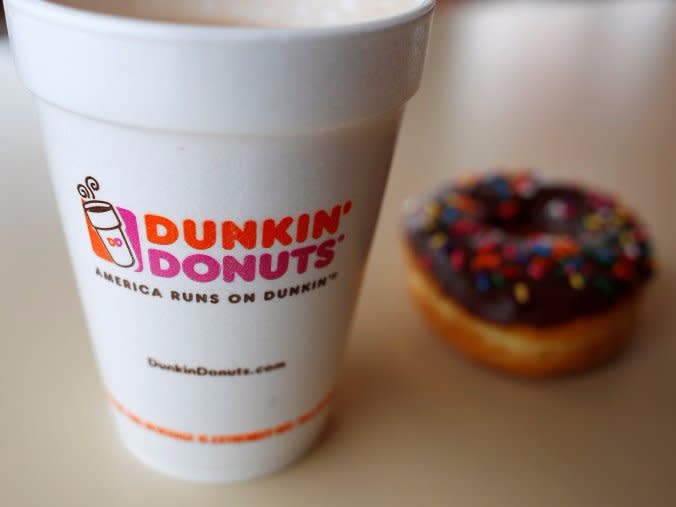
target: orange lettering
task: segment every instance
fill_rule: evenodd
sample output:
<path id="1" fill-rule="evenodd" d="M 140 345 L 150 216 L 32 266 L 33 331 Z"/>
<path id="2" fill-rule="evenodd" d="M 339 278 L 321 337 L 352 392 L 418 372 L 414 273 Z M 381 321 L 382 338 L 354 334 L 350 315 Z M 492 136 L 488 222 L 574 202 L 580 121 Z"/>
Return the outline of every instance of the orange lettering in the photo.
<path id="1" fill-rule="evenodd" d="M 262 430 L 264 431 L 259 431 L 246 434 L 244 437 L 245 440 L 250 441 L 254 441 L 264 439 L 272 435 L 272 430 Z"/>
<path id="2" fill-rule="evenodd" d="M 303 243 L 308 238 L 310 219 L 310 214 L 303 214 L 297 219 L 296 236 L 296 241 L 299 243 Z"/>
<path id="3" fill-rule="evenodd" d="M 284 433 L 290 430 L 294 427 L 294 423 L 290 421 L 289 422 L 282 424 L 278 426 L 274 429 L 275 433 L 280 434 Z"/>
<path id="4" fill-rule="evenodd" d="M 333 398 L 335 392 L 332 392 L 312 410 L 303 414 L 297 419 L 298 423 L 291 420 L 277 426 L 247 433 L 218 435 L 195 434 L 188 432 L 176 431 L 145 420 L 134 414 L 117 401 L 110 393 L 107 393 L 110 400 L 114 407 L 123 414 L 139 425 L 159 434 L 172 438 L 187 441 L 197 441 L 201 443 L 222 444 L 231 444 L 261 440 L 285 433 L 300 424 L 306 423 L 318 415 Z"/>
<path id="5" fill-rule="evenodd" d="M 178 228 L 170 219 L 157 215 L 149 214 L 145 216 L 146 234 L 149 242 L 160 245 L 170 245 L 177 241 L 179 234 Z M 161 234 L 157 227 L 161 227 L 164 229 L 163 234 Z"/>
<path id="6" fill-rule="evenodd" d="M 287 216 L 280 220 L 277 224 L 274 219 L 266 219 L 263 224 L 263 231 L 262 246 L 265 248 L 271 248 L 275 243 L 275 241 L 279 241 L 283 245 L 288 245 L 293 241 L 288 232 L 289 227 L 293 224 L 293 218 Z"/>
<path id="7" fill-rule="evenodd" d="M 320 238 L 323 234 L 325 230 L 332 234 L 336 233 L 340 224 L 341 210 L 341 206 L 339 205 L 333 208 L 330 215 L 324 210 L 321 210 L 315 213 L 313 227 L 313 238 L 316 239 Z"/>
<path id="8" fill-rule="evenodd" d="M 308 422 L 313 418 L 315 414 L 311 411 L 304 414 L 300 416 L 298 420 L 299 424 L 304 424 Z"/>
<path id="9" fill-rule="evenodd" d="M 244 225 L 243 229 L 233 222 L 231 221 L 227 221 L 222 224 L 222 243 L 224 249 L 229 250 L 235 248 L 235 242 L 238 242 L 247 249 L 253 249 L 256 245 L 257 225 L 255 221 L 247 221 Z"/>
<path id="10" fill-rule="evenodd" d="M 203 250 L 210 248 L 216 244 L 216 223 L 210 220 L 205 221 L 203 224 L 203 235 L 202 239 L 197 239 L 197 225 L 195 221 L 188 219 L 183 222 L 185 239 L 186 243 L 194 249 Z"/>

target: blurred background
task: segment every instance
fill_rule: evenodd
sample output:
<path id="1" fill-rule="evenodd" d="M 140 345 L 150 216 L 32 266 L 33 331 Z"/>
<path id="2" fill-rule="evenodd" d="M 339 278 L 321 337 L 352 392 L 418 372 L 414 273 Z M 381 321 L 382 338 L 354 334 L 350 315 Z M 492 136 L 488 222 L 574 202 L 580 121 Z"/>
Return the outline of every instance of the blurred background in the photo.
<path id="1" fill-rule="evenodd" d="M 401 156 L 425 154 L 425 169 L 442 178 L 454 171 L 502 165 L 530 165 L 546 171 L 563 171 L 573 177 L 583 177 L 620 191 L 629 189 L 629 198 L 646 197 L 655 178 L 676 189 L 675 153 L 672 147 L 676 123 L 676 9 L 673 1 L 575 2 L 470 2 L 453 5 L 442 1 L 438 9 L 423 87 L 409 111 L 404 142 L 417 144 L 419 152 L 402 147 Z M 668 216 L 671 202 L 664 202 L 661 211 Z M 406 160 L 406 164 L 415 165 L 415 160 Z"/>
<path id="2" fill-rule="evenodd" d="M 98 505 L 102 494 L 120 505 L 185 505 L 196 501 L 201 505 L 269 505 L 272 500 L 297 505 L 365 505 L 676 506 L 676 367 L 676 228 L 676 2 L 670 0 L 525 2 L 519 1 L 441 2 L 437 10 L 424 82 L 408 109 L 350 343 L 340 401 L 328 437 L 306 460 L 278 477 L 255 484 L 213 489 L 177 483 L 160 477 L 133 462 L 114 438 L 91 354 L 55 210 L 31 99 L 14 76 L 6 42 L 0 42 L 0 159 L 2 170 L 0 232 L 7 247 L 0 254 L 0 275 L 7 297 L 1 301 L 0 332 L 7 361 L 0 370 L 0 409 L 4 429 L 0 445 L 0 505 L 38 505 L 41 500 L 68 499 L 68 505 Z M 399 246 L 399 219 L 402 200 L 459 173 L 485 168 L 526 167 L 611 190 L 638 211 L 655 237 L 661 273 L 646 293 L 643 317 L 634 347 L 619 361 L 586 375 L 545 383 L 521 382 L 486 371 L 457 356 L 428 329 L 406 295 Z M 47 390 L 21 389 L 27 363 Z M 62 414 L 64 403 L 74 412 Z"/>
<path id="3" fill-rule="evenodd" d="M 657 247 L 665 271 L 672 269 L 668 261 L 676 255 L 676 244 L 670 240 L 676 215 L 672 204 L 676 185 L 676 2 L 667 0 L 583 1 L 491 1 L 455 2 L 442 0 L 438 5 L 423 86 L 408 109 L 384 216 L 396 215 L 404 196 L 419 193 L 458 173 L 500 167 L 531 167 L 546 175 L 575 180 L 611 191 L 638 211 L 658 238 Z"/>

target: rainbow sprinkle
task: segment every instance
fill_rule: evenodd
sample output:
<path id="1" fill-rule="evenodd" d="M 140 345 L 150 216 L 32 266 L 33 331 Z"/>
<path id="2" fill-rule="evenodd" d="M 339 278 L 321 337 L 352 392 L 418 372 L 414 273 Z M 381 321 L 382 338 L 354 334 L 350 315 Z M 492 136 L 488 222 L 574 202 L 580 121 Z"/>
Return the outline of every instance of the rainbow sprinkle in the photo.
<path id="1" fill-rule="evenodd" d="M 530 291 L 528 287 L 525 283 L 521 282 L 517 282 L 514 286 L 514 296 L 517 302 L 521 304 L 525 304 L 529 301 L 530 297 Z"/>
<path id="2" fill-rule="evenodd" d="M 609 197 L 595 192 L 586 192 L 574 186 L 546 186 L 525 171 L 513 174 L 495 174 L 482 178 L 469 178 L 447 187 L 438 195 L 420 204 L 410 214 L 415 217 L 416 230 L 424 230 L 428 254 L 421 263 L 431 269 L 443 269 L 442 260 L 446 259 L 451 271 L 459 275 L 465 274 L 475 290 L 483 294 L 493 291 L 510 295 L 520 306 L 529 303 L 534 294 L 542 294 L 543 290 L 534 290 L 542 284 L 575 294 L 592 291 L 609 298 L 617 296 L 650 276 L 653 268 L 652 251 L 645 231 L 627 210 Z"/>

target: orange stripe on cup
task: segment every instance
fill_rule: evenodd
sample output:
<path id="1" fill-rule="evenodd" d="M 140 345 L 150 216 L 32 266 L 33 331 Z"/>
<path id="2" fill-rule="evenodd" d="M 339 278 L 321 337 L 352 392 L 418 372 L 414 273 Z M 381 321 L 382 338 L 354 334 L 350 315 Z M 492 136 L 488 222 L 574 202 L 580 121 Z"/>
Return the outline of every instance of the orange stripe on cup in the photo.
<path id="1" fill-rule="evenodd" d="M 134 423 L 150 431 L 178 440 L 208 444 L 227 444 L 253 442 L 262 440 L 285 433 L 312 420 L 320 414 L 328 407 L 335 397 L 335 390 L 333 390 L 325 397 L 311 410 L 302 414 L 297 418 L 272 427 L 254 431 L 236 434 L 224 434 L 218 435 L 198 434 L 170 429 L 143 419 L 122 405 L 112 394 L 107 392 L 107 396 L 115 409 Z"/>

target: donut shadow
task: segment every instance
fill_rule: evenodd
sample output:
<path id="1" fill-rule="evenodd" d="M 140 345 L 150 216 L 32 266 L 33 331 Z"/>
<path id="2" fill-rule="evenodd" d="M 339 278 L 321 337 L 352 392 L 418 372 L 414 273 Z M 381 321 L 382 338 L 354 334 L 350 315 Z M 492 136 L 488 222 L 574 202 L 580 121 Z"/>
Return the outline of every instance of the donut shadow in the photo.
<path id="1" fill-rule="evenodd" d="M 374 313 L 386 313 L 394 317 L 384 320 L 370 319 L 357 328 L 353 341 L 377 338 L 381 346 L 375 344 L 352 351 L 348 356 L 342 383 L 340 413 L 346 423 L 352 418 L 351 412 L 356 411 L 378 417 L 379 410 L 385 407 L 390 411 L 394 405 L 404 406 L 411 403 L 411 396 L 417 396 L 435 403 L 452 403 L 460 408 L 464 404 L 477 406 L 466 386 L 474 386 L 491 400 L 507 394 L 522 391 L 537 397 L 544 393 L 555 396 L 578 392 L 580 387 L 585 388 L 585 395 L 580 398 L 580 403 L 613 395 L 612 391 L 635 375 L 636 370 L 651 369 L 651 363 L 659 358 L 665 342 L 674 331 L 670 327 L 670 299 L 664 295 L 676 293 L 676 273 L 666 271 L 655 277 L 643 294 L 638 322 L 630 340 L 625 347 L 594 367 L 576 372 L 544 378 L 528 378 L 497 370 L 464 355 L 435 332 L 415 306 L 412 298 L 408 295 L 387 301 L 372 301 L 369 309 Z M 381 337 L 394 337 L 388 344 Z"/>

